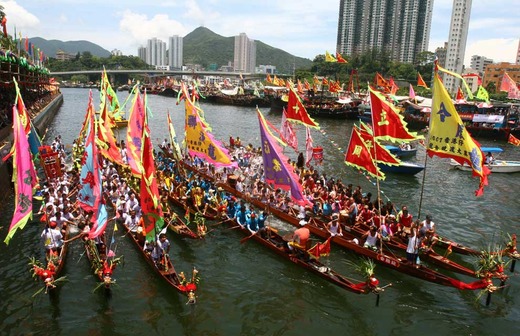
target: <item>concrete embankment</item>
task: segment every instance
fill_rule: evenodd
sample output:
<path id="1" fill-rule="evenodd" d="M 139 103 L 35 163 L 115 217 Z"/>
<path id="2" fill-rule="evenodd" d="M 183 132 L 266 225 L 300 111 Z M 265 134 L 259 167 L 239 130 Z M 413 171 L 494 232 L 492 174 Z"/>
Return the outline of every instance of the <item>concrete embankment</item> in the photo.
<path id="1" fill-rule="evenodd" d="M 39 132 L 45 131 L 48 126 L 52 121 L 63 102 L 63 95 L 60 93 L 35 116 L 33 120 L 33 125 L 37 128 Z M 11 180 L 12 165 L 9 161 L 7 164 L 0 160 L 0 204 L 4 204 L 4 201 L 9 197 L 13 197 L 13 193 L 14 189 Z M 0 150 L 2 157 L 9 152 L 12 141 L 12 127 L 5 127 L 0 130 L 0 141 L 1 145 Z M 0 205 L 0 209 L 7 212 L 7 209 L 3 209 L 3 205 Z"/>

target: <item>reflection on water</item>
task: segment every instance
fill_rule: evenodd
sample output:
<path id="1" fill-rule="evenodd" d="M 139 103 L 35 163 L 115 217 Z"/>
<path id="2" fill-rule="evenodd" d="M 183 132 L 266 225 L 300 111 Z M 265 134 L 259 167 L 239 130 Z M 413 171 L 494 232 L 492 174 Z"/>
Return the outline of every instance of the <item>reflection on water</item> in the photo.
<path id="1" fill-rule="evenodd" d="M 31 296 L 41 287 L 31 278 L 27 264 L 30 257 L 44 258 L 38 237 L 43 227 L 36 221 L 16 234 L 8 246 L 0 246 L 0 287 L 3 295 L 0 301 L 0 319 L 2 323 L 2 334 L 81 334 L 104 335 L 151 334 L 216 335 L 274 335 L 345 334 L 351 329 L 362 335 L 394 335 L 413 334 L 424 335 L 455 334 L 496 335 L 519 332 L 518 277 L 508 280 L 509 287 L 494 294 L 491 307 L 484 307 L 482 301 L 475 303 L 478 292 L 464 292 L 430 283 L 378 266 L 375 271 L 381 283 L 394 283 L 381 296 L 380 306 L 375 308 L 375 295 L 357 295 L 341 289 L 283 259 L 251 240 L 240 245 L 241 234 L 220 224 L 203 240 L 181 240 L 171 235 L 172 249 L 171 256 L 177 270 L 190 274 L 193 266 L 199 269 L 201 278 L 196 306 L 186 305 L 186 300 L 151 271 L 127 237 L 117 237 L 117 254 L 124 255 L 125 263 L 117 268 L 114 274 L 117 283 L 108 299 L 101 290 L 92 293 L 97 284 L 80 244 L 75 242 L 69 252 L 65 274 L 68 280 L 54 295 Z M 422 194 L 421 218 L 432 213 L 439 232 L 460 242 L 478 248 L 485 247 L 488 241 L 498 241 L 501 233 L 519 231 L 520 204 L 515 192 L 520 185 L 520 174 L 497 174 L 490 177 L 484 196 L 475 199 L 473 193 L 479 183 L 470 173 L 450 170 L 447 160 L 428 158 L 425 174 L 409 177 L 388 174 L 386 180 L 380 183 L 383 199 L 392 201 L 399 207 L 406 204 L 416 216 Z M 318 170 L 376 194 L 375 182 L 342 162 L 352 126 L 352 121 L 319 120 L 323 132 L 313 131 L 314 145 L 324 147 L 325 163 Z M 217 139 L 227 140 L 230 135 L 239 136 L 245 144 L 259 145 L 258 121 L 254 109 L 203 104 L 205 115 Z M 80 89 L 64 89 L 64 104 L 48 131 L 47 140 L 61 133 L 65 143 L 71 143 L 79 132 L 87 105 L 88 91 Z M 149 106 L 154 115 L 151 119 L 152 138 L 157 146 L 167 135 L 166 112 L 170 113 L 178 135 L 182 140 L 183 106 L 175 104 L 175 99 L 149 95 Z M 356 280 L 362 277 L 344 260 L 357 261 L 356 256 L 333 245 L 331 255 L 326 261 L 334 268 Z M 13 207 L 12 200 L 3 205 L 0 221 L 2 237 L 7 233 Z M 520 149 L 506 144 L 482 141 L 483 146 L 499 145 L 504 148 L 503 158 L 520 159 Z M 271 225 L 286 233 L 293 229 L 277 219 L 271 219 Z M 280 114 L 262 111 L 274 125 L 280 125 Z M 305 132 L 301 126 L 296 126 L 300 147 L 304 148 Z M 456 256 L 455 261 L 471 265 L 474 259 L 464 256 Z M 424 164 L 425 150 L 420 148 L 416 161 Z M 449 275 L 468 282 L 473 279 L 448 272 Z M 284 152 L 294 160 L 298 154 L 287 148 Z M 124 139 L 124 130 L 118 130 L 119 139 Z M 128 93 L 123 92 L 119 98 L 122 102 Z"/>

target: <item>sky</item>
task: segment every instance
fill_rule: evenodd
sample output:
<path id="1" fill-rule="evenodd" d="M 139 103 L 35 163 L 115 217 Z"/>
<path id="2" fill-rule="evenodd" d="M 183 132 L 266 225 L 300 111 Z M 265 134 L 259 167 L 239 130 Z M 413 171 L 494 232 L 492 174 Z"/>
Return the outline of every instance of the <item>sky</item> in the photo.
<path id="1" fill-rule="evenodd" d="M 244 32 L 251 38 L 288 52 L 294 55 L 311 59 L 326 51 L 335 52 L 339 9 L 339 0 L 266 0 L 258 1 L 230 0 L 162 0 L 158 1 L 128 0 L 40 0 L 0 1 L 7 16 L 7 29 L 11 35 L 15 29 L 25 37 L 38 37 L 68 41 L 86 40 L 97 44 L 109 51 L 119 49 L 126 55 L 137 55 L 138 47 L 145 46 L 148 39 L 155 37 L 167 42 L 169 37 L 174 35 L 185 36 L 199 26 L 203 26 L 222 36 L 234 36 Z M 497 62 L 515 62 L 520 36 L 520 0 L 473 0 L 464 64 L 469 67 L 471 55 L 485 56 Z M 429 50 L 433 51 L 447 42 L 453 0 L 434 0 Z"/>

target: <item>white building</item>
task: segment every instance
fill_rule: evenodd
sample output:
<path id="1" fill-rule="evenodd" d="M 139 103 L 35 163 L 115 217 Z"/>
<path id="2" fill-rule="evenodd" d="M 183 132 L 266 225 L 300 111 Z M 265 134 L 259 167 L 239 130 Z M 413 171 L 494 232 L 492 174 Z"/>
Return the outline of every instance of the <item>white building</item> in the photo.
<path id="1" fill-rule="evenodd" d="M 239 72 L 252 73 L 255 71 L 256 61 L 256 45 L 254 40 L 248 38 L 244 32 L 239 35 L 235 36 L 234 53 L 234 71 Z"/>
<path id="2" fill-rule="evenodd" d="M 156 38 L 152 38 L 147 41 L 146 54 L 146 58 L 145 62 L 150 65 L 159 66 L 167 65 L 166 62 L 166 43 L 161 40 Z"/>
<path id="3" fill-rule="evenodd" d="M 169 37 L 168 63 L 171 69 L 178 69 L 182 68 L 183 64 L 183 37 L 176 35 Z"/>
<path id="4" fill-rule="evenodd" d="M 140 59 L 144 62 L 146 62 L 146 47 L 142 47 L 142 46 L 138 48 L 138 50 L 137 54 Z"/>
<path id="5" fill-rule="evenodd" d="M 256 73 L 262 73 L 267 74 L 267 73 L 271 74 L 275 74 L 276 72 L 276 66 L 272 65 L 259 65 L 256 69 Z"/>
<path id="6" fill-rule="evenodd" d="M 486 57 L 485 56 L 473 55 L 471 58 L 471 62 L 470 64 L 471 68 L 477 71 L 481 77 L 483 76 L 486 65 L 493 64 L 493 60 Z"/>
<path id="7" fill-rule="evenodd" d="M 446 56 L 446 62 L 445 66 L 447 70 L 460 74 L 462 73 L 469 25 L 472 4 L 472 0 L 454 0 L 453 5 L 448 42 Z M 443 82 L 447 90 L 452 93 L 456 93 L 459 85 L 460 79 L 444 73 Z"/>
<path id="8" fill-rule="evenodd" d="M 111 55 L 114 56 L 122 56 L 123 54 L 121 50 L 117 49 L 113 49 L 111 52 Z"/>

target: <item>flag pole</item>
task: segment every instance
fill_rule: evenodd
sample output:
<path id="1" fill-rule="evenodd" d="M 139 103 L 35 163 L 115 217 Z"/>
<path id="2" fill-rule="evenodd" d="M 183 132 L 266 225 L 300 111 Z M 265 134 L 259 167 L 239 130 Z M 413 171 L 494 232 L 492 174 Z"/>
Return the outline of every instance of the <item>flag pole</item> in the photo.
<path id="1" fill-rule="evenodd" d="M 430 138 L 429 134 L 431 127 L 432 118 L 431 116 L 434 110 L 430 110 L 430 115 L 428 125 L 428 133 L 426 137 L 426 153 L 424 161 L 424 167 L 421 188 L 417 218 L 419 219 L 421 214 L 424 191 L 425 181 L 427 168 L 428 154 L 427 152 L 429 147 Z M 438 75 L 437 68 L 437 60 L 434 61 L 433 72 L 432 83 L 431 87 L 432 93 L 432 108 L 433 106 L 434 88 L 435 76 Z"/>

